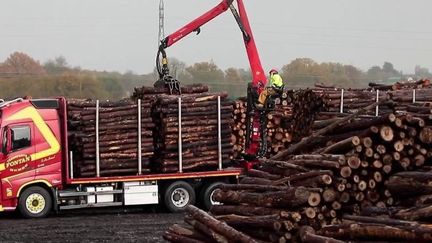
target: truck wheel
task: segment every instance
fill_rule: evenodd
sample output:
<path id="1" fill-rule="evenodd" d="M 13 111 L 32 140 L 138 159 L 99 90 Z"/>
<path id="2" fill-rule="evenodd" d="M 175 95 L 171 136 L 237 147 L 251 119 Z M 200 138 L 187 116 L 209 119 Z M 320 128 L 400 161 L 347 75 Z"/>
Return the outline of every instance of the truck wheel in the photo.
<path id="1" fill-rule="evenodd" d="M 214 205 L 219 205 L 222 204 L 218 202 L 213 200 L 213 196 L 214 192 L 217 188 L 219 186 L 223 184 L 225 184 L 221 182 L 213 182 L 213 183 L 206 185 L 201 195 L 202 197 L 202 203 L 205 210 L 210 210 L 210 208 Z"/>
<path id="2" fill-rule="evenodd" d="M 18 208 L 22 216 L 26 218 L 42 218 L 46 216 L 51 210 L 52 206 L 52 201 L 51 196 L 48 191 L 41 187 L 37 186 L 33 186 L 28 188 L 23 192 L 19 198 L 19 203 Z"/>
<path id="3" fill-rule="evenodd" d="M 195 192 L 191 185 L 186 182 L 182 181 L 176 181 L 169 185 L 166 189 L 164 195 L 164 199 L 165 205 L 168 209 L 170 211 L 174 213 L 178 213 L 184 211 L 188 205 L 194 205 L 196 198 Z"/>

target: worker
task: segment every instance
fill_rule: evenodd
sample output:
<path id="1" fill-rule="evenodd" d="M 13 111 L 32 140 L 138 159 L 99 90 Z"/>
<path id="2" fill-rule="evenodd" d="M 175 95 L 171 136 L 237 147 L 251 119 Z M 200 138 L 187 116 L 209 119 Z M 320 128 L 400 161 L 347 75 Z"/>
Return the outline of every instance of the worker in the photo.
<path id="1" fill-rule="evenodd" d="M 267 98 L 269 95 L 273 95 L 277 93 L 279 91 L 283 89 L 283 80 L 276 69 L 271 69 L 269 73 L 270 77 L 270 87 L 265 88 L 261 93 L 258 99 L 257 108 L 263 108 Z"/>

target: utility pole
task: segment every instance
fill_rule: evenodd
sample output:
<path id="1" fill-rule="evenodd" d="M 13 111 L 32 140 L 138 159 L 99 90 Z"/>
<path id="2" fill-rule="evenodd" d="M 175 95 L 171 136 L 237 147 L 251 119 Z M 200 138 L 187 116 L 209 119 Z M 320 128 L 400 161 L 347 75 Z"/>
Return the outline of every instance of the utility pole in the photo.
<path id="1" fill-rule="evenodd" d="M 159 31 L 158 42 L 158 46 L 159 46 L 161 39 L 162 41 L 165 37 L 164 26 L 164 0 L 160 0 L 159 7 Z"/>
<path id="2" fill-rule="evenodd" d="M 160 0 L 159 5 L 159 30 L 158 43 L 158 47 L 161 43 L 161 41 L 165 38 L 164 23 L 165 25 L 164 16 L 164 10 L 165 12 L 164 4 L 164 0 Z M 177 70 L 174 67 L 174 77 L 178 78 Z"/>

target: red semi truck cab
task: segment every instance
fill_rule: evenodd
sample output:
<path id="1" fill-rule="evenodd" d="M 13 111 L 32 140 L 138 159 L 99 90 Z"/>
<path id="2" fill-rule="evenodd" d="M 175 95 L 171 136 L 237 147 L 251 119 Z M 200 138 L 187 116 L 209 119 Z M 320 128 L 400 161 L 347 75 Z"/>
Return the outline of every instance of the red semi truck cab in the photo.
<path id="1" fill-rule="evenodd" d="M 208 209 L 214 202 L 211 195 L 219 183 L 236 183 L 243 170 L 237 168 L 228 168 L 212 171 L 162 174 L 152 174 L 110 177 L 74 178 L 73 173 L 73 151 L 68 151 L 67 120 L 67 106 L 65 98 L 31 100 L 18 98 L 10 101 L 0 100 L 0 132 L 1 136 L 0 149 L 0 211 L 10 211 L 18 209 L 23 216 L 28 218 L 43 217 L 52 211 L 92 207 L 140 205 L 164 203 L 171 212 L 180 212 L 189 204 L 199 203 Z"/>

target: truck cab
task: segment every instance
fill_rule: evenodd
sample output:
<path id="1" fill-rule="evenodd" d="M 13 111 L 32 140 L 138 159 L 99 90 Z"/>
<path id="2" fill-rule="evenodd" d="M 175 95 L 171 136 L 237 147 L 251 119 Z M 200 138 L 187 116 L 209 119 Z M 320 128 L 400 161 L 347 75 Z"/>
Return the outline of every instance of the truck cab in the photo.
<path id="1" fill-rule="evenodd" d="M 39 100 L 26 100 L 20 98 L 13 100 L 0 103 L 0 130 L 1 134 L 0 169 L 1 195 L 1 203 L 0 210 L 14 210 L 20 204 L 20 211 L 25 206 L 27 210 L 31 210 L 38 212 L 42 205 L 50 202 L 44 202 L 41 194 L 50 193 L 49 188 L 61 188 L 62 184 L 62 161 L 63 157 L 62 152 L 62 127 L 60 113 L 60 103 L 66 101 L 63 99 Z M 23 192 L 28 195 L 26 202 L 19 202 Z M 36 188 L 32 190 L 25 190 L 30 187 Z"/>

